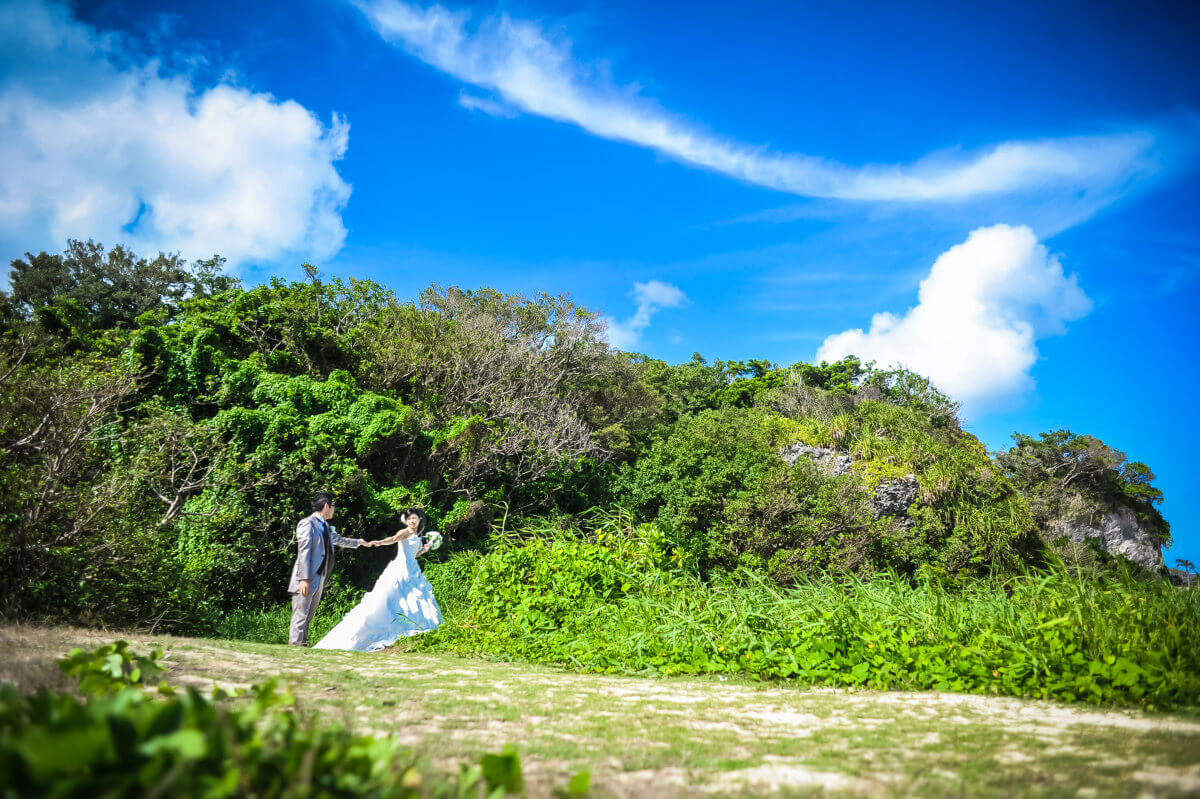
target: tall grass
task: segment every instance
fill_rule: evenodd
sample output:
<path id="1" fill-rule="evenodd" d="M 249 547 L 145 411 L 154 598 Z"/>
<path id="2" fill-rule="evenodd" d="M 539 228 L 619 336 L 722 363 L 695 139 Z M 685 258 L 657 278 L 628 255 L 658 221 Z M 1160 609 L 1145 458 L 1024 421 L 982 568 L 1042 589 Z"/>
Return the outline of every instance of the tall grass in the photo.
<path id="1" fill-rule="evenodd" d="M 1200 705 L 1200 593 L 1122 573 L 1080 577 L 1061 570 L 1002 578 L 954 578 L 929 570 L 913 578 L 888 573 L 866 578 L 826 575 L 783 589 L 753 572 L 741 571 L 707 583 L 674 568 L 650 525 L 617 535 L 601 530 L 580 538 L 544 527 L 508 539 L 484 557 L 451 561 L 439 568 L 455 575 L 460 596 L 442 629 L 411 646 L 555 663 L 584 670 L 684 674 L 737 673 L 763 678 L 874 688 L 936 689 L 1164 707 Z"/>
<path id="2" fill-rule="evenodd" d="M 288 644 L 292 608 L 290 602 L 280 602 L 260 608 L 232 610 L 217 622 L 213 633 L 214 637 L 231 640 L 240 640 L 274 644 Z M 309 636 L 310 643 L 316 643 L 358 603 L 365 592 L 360 589 L 333 584 L 327 588 L 310 627 Z"/>

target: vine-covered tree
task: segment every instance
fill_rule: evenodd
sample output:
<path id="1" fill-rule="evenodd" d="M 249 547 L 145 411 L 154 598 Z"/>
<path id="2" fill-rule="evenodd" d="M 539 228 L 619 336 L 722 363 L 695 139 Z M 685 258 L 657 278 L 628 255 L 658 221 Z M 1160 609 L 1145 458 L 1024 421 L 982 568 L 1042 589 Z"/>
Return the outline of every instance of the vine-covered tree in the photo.
<path id="1" fill-rule="evenodd" d="M 185 299 L 198 296 L 209 296 L 237 286 L 240 281 L 223 272 L 224 259 L 218 256 L 190 264 L 178 255 L 161 253 L 151 259 L 141 258 L 120 245 L 107 250 L 97 242 L 72 240 L 63 254 L 31 253 L 10 263 L 10 301 L 28 316 L 40 312 L 47 321 L 63 328 L 103 329 L 131 327 L 142 313 L 163 309 L 174 315 Z"/>

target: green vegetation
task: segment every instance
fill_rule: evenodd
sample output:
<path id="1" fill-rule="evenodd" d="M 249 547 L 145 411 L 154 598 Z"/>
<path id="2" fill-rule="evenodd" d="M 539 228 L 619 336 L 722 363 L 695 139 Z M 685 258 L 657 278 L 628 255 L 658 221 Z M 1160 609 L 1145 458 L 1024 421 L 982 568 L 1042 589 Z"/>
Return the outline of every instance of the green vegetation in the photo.
<path id="1" fill-rule="evenodd" d="M 139 655 L 130 650 L 128 642 L 122 640 L 88 651 L 76 647 L 58 663 L 66 676 L 78 678 L 81 692 L 89 694 L 104 694 L 130 686 L 149 684 L 167 669 L 161 663 L 163 651 L 156 649 L 146 656 Z"/>
<path id="2" fill-rule="evenodd" d="M 789 679 L 805 684 L 1016 695 L 1098 703 L 1133 703 L 1157 708 L 1200 705 L 1200 594 L 1126 574 L 1119 579 L 1072 576 L 1061 570 L 1005 577 L 954 577 L 938 567 L 923 569 L 912 579 L 892 573 L 806 578 L 784 589 L 755 571 L 743 570 L 707 582 L 673 568 L 674 556 L 659 528 L 610 518 L 587 532 L 531 528 L 499 544 L 485 556 L 430 569 L 435 586 L 470 583 L 465 605 L 456 600 L 446 626 L 409 644 L 414 647 L 552 663 L 590 671 L 672 674 L 743 674 L 762 679 Z"/>
<path id="3" fill-rule="evenodd" d="M 32 696 L 22 695 L 12 683 L 0 683 L 0 793 L 4 796 L 139 796 L 446 797 L 495 796 L 522 791 L 524 785 L 519 755 L 510 747 L 500 754 L 484 754 L 478 765 L 463 768 L 454 779 L 419 764 L 412 751 L 399 745 L 393 738 L 352 735 L 297 712 L 295 698 L 270 681 L 230 697 L 218 690 L 210 700 L 192 688 L 180 693 L 163 681 L 156 697 L 139 686 L 162 670 L 159 651 L 143 657 L 131 652 L 122 640 L 91 652 L 78 649 L 60 663 L 66 674 L 80 677 L 80 696 L 43 690 Z M 590 775 L 582 771 L 561 793 L 566 796 L 587 795 Z"/>
<path id="4" fill-rule="evenodd" d="M 1016 446 L 997 457 L 997 462 L 1021 490 L 1042 529 L 1057 521 L 1072 521 L 1094 524 L 1105 514 L 1123 508 L 1133 510 L 1143 530 L 1163 547 L 1170 543 L 1170 526 L 1156 507 L 1163 499 L 1162 491 L 1152 485 L 1154 474 L 1146 463 L 1128 461 L 1126 454 L 1115 450 L 1093 436 L 1073 434 L 1065 429 L 1034 436 L 1014 435 Z"/>
<path id="5" fill-rule="evenodd" d="M 1127 509 L 1156 541 L 1170 539 L 1150 469 L 1090 437 L 1063 431 L 1017 437 L 1013 450 L 993 455 L 959 425 L 956 405 L 921 376 L 848 359 L 831 364 L 691 360 L 677 366 L 609 348 L 598 316 L 564 298 L 432 287 L 411 303 L 368 281 L 323 280 L 311 266 L 303 283 L 278 280 L 248 290 L 220 272 L 220 258 L 192 264 L 73 241 L 64 255 L 38 254 L 14 263 L 11 292 L 0 295 L 0 564 L 9 588 L 0 595 L 0 618 L 134 627 L 271 642 L 283 640 L 293 528 L 317 488 L 335 493 L 341 531 L 372 539 L 392 533 L 399 508 L 421 504 L 448 540 L 429 568 L 450 622 L 418 644 L 607 670 L 739 674 L 820 684 L 935 688 L 1174 707 L 1197 702 L 1196 593 L 1175 591 L 1148 571 L 1104 557 L 1059 569 L 1054 525 L 1063 519 L 1094 522 L 1112 509 Z M 312 633 L 317 636 L 355 603 L 393 553 L 361 549 L 341 559 Z"/>
<path id="6" fill-rule="evenodd" d="M 640 518 L 655 518 L 686 553 L 704 564 L 763 566 L 782 584 L 830 569 L 860 573 L 891 569 L 910 573 L 923 564 L 935 564 L 951 570 L 1014 571 L 1035 530 L 1028 509 L 1009 481 L 996 468 L 977 439 L 959 429 L 934 425 L 919 410 L 858 394 L 838 396 L 798 384 L 768 392 L 765 407 L 701 411 L 677 421 L 669 434 L 655 440 L 637 460 L 625 467 L 616 483 L 619 498 Z M 906 518 L 875 516 L 871 494 L 882 482 L 914 473 L 920 482 L 920 503 Z M 835 448 L 854 457 L 854 473 L 833 478 L 805 459 L 790 467 L 779 457 L 782 447 L 797 442 Z"/>

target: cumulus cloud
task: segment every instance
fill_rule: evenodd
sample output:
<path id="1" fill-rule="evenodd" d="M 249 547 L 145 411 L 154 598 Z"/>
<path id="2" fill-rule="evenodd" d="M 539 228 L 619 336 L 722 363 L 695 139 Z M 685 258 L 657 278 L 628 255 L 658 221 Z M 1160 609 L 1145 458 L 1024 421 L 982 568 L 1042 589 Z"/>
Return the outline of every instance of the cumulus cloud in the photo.
<path id="1" fill-rule="evenodd" d="M 327 126 L 300 104 L 243 88 L 225 80 L 206 88 L 195 86 L 189 74 L 169 74 L 158 61 L 138 57 L 137 48 L 117 34 L 102 33 L 73 18 L 65 6 L 28 0 L 0 4 L 0 152 L 0 241 L 14 256 L 26 249 L 61 249 L 67 238 L 93 238 L 107 244 L 124 243 L 140 251 L 179 251 L 187 257 L 226 256 L 231 263 L 270 262 L 292 255 L 321 261 L 341 248 L 346 232 L 340 215 L 351 191 L 334 166 L 346 151 L 349 128 L 336 114 Z"/>
<path id="2" fill-rule="evenodd" d="M 1096 191 L 1154 170 L 1156 136 L 1146 131 L 1069 138 L 1003 142 L 972 153 L 938 152 L 913 164 L 851 166 L 808 155 L 774 152 L 708 135 L 638 94 L 636 87 L 613 85 L 604 66 L 576 62 L 569 39 L 549 34 L 537 23 L 513 19 L 506 15 L 491 16 L 472 26 L 467 12 L 455 12 L 438 5 L 425 8 L 400 0 L 352 0 L 383 38 L 453 77 L 496 94 L 507 104 L 525 112 L 576 125 L 595 135 L 647 147 L 670 157 L 758 185 L 803 196 L 863 201 L 936 201 L 959 200 L 1023 190 L 1069 187 L 1081 191 Z"/>
<path id="3" fill-rule="evenodd" d="M 826 338 L 816 355 L 818 360 L 833 361 L 852 354 L 885 366 L 903 366 L 930 377 L 936 385 L 975 412 L 1033 387 L 1030 371 L 1038 356 L 1037 339 L 1065 332 L 1064 322 L 1083 317 L 1092 306 L 1073 275 L 1065 275 L 1060 260 L 1046 249 L 1028 227 L 1000 225 L 974 230 L 964 242 L 941 254 L 920 286 L 918 304 L 901 316 L 885 312 L 874 315 L 869 330 L 851 329 Z"/>
<path id="4" fill-rule="evenodd" d="M 634 286 L 634 295 L 637 302 L 636 314 L 624 322 L 609 320 L 605 333 L 610 344 L 618 349 L 629 350 L 638 345 L 642 333 L 649 325 L 654 314 L 661 308 L 680 307 L 687 299 L 685 293 L 676 286 L 655 280 L 646 283 L 636 282 Z"/>

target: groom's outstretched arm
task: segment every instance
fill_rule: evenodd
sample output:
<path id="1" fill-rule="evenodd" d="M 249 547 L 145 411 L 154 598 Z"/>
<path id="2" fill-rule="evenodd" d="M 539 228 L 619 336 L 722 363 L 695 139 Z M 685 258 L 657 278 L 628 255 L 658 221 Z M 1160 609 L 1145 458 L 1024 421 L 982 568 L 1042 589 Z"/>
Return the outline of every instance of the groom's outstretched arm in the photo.
<path id="1" fill-rule="evenodd" d="M 342 536 L 333 529 L 330 530 L 332 543 L 337 546 L 348 548 L 357 548 L 361 546 L 365 543 L 364 539 L 358 538 L 350 538 Z"/>

